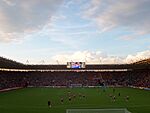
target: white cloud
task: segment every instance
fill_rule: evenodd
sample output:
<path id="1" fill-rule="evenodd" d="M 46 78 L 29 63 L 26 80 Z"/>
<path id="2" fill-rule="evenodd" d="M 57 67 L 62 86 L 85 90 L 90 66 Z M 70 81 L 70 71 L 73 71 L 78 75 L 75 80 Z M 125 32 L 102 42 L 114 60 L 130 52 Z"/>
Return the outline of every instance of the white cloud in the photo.
<path id="1" fill-rule="evenodd" d="M 95 52 L 83 51 L 76 51 L 78 52 L 70 53 L 66 53 L 54 56 L 52 58 L 55 62 L 57 60 L 61 62 L 61 63 L 65 63 L 69 61 L 80 61 L 90 63 L 94 62 L 95 64 L 96 62 L 99 63 L 100 62 L 100 58 L 106 56 L 105 54 L 100 52 L 100 51 Z"/>
<path id="2" fill-rule="evenodd" d="M 145 59 L 150 58 L 150 50 L 145 50 L 147 51 L 137 52 L 137 53 L 133 55 L 129 55 L 125 58 L 127 59 L 124 59 L 124 62 L 131 63 Z"/>
<path id="3" fill-rule="evenodd" d="M 150 32 L 150 26 L 149 22 L 150 18 L 150 12 L 149 14 L 150 8 L 150 0 L 119 0 L 114 1 L 110 0 L 93 0 L 89 3 L 87 3 L 85 8 L 84 9 L 84 17 L 85 17 L 92 20 L 98 25 L 101 30 L 105 30 L 103 29 L 109 30 L 116 27 L 121 27 L 126 29 L 135 33 L 135 35 L 149 34 Z M 132 38 L 136 38 L 134 37 L 132 37 Z M 131 35 L 130 37 L 131 39 Z"/>
<path id="4" fill-rule="evenodd" d="M 67 53 L 56 55 L 51 58 L 53 62 L 59 61 L 59 63 L 66 64 L 66 62 L 73 61 L 79 61 L 86 62 L 88 64 L 115 64 L 132 63 L 143 59 L 150 58 L 150 50 L 145 50 L 147 51 L 138 52 L 134 55 L 131 54 L 123 57 L 115 56 L 110 55 L 102 52 L 100 51 L 93 51 L 95 52 L 89 51 L 79 51 L 72 53 Z"/>
<path id="5" fill-rule="evenodd" d="M 96 52 L 88 51 L 78 51 L 76 52 L 67 54 L 63 54 L 57 55 L 52 57 L 53 61 L 57 61 L 57 59 L 60 63 L 64 63 L 64 64 L 69 61 L 79 61 L 86 62 L 88 65 L 88 63 L 93 64 L 107 63 L 106 64 L 112 63 L 110 64 L 115 63 L 121 63 L 120 60 L 121 62 L 121 58 L 109 56 L 107 54 L 100 51 L 94 51 Z"/>
<path id="6" fill-rule="evenodd" d="M 0 28 L 0 41 L 9 42 L 9 41 L 18 40 L 18 37 L 23 38 L 24 38 L 24 36 L 20 36 L 20 34 L 24 34 L 33 32 L 33 31 L 41 29 L 44 25 L 50 22 L 51 20 L 52 15 L 55 13 L 60 6 L 62 4 L 63 0 L 12 0 L 4 0 L 0 1 L 0 23 L 1 21 Z"/>
<path id="7" fill-rule="evenodd" d="M 15 5 L 12 1 L 8 0 L 1 0 L 4 2 L 8 5 L 11 6 Z"/>

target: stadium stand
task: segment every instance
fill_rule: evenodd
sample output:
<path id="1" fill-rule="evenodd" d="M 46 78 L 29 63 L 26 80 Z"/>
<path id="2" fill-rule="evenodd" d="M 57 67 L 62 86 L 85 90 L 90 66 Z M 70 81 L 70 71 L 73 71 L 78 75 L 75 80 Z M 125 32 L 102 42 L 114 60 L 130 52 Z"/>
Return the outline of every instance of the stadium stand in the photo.
<path id="1" fill-rule="evenodd" d="M 135 62 L 132 64 L 150 64 L 150 58 L 148 59 L 146 59 Z"/>
<path id="2" fill-rule="evenodd" d="M 2 57 L 0 57 L 0 68 L 17 68 L 18 67 L 23 68 L 21 67 L 25 65 L 23 64 L 12 60 Z"/>
<path id="3" fill-rule="evenodd" d="M 20 87 L 38 87 L 49 86 L 47 87 L 61 86 L 68 87 L 72 85 L 70 84 L 82 84 L 82 86 L 96 86 L 98 85 L 98 81 L 103 82 L 107 85 L 110 86 L 126 86 L 143 87 L 150 88 L 150 65 L 146 63 L 147 64 L 129 64 L 115 65 L 111 64 L 107 65 L 86 65 L 86 69 L 67 69 L 67 65 L 26 65 L 10 60 L 4 58 L 0 58 L 0 68 L 1 66 L 0 75 L 0 90 L 9 88 Z M 12 69 L 18 69 L 18 70 L 3 70 L 3 68 Z M 24 69 L 27 71 L 19 71 L 19 68 L 20 69 Z M 30 69 L 30 71 L 27 70 Z M 120 70 L 122 71 L 117 71 Z"/>

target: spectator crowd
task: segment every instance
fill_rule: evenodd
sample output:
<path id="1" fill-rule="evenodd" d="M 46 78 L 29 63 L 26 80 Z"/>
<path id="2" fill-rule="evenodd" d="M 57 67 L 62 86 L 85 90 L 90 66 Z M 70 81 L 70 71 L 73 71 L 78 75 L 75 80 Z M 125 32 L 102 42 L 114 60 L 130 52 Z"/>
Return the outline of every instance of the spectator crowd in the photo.
<path id="1" fill-rule="evenodd" d="M 0 71 L 0 90 L 3 89 L 11 88 L 16 87 L 25 87 L 30 86 L 34 87 L 53 86 L 62 86 L 67 87 L 72 85 L 70 84 L 82 84 L 82 86 L 95 86 L 99 85 L 98 81 L 105 83 L 106 86 L 121 86 L 125 87 L 128 86 L 145 87 L 150 88 L 150 71 L 148 70 L 134 70 L 136 71 L 132 71 L 112 72 L 81 72 L 79 71 L 75 72 L 71 71 L 65 72 L 67 71 L 61 72 L 57 71 L 53 72 L 40 72 L 36 71 L 32 72 L 27 72 L 7 71 Z"/>

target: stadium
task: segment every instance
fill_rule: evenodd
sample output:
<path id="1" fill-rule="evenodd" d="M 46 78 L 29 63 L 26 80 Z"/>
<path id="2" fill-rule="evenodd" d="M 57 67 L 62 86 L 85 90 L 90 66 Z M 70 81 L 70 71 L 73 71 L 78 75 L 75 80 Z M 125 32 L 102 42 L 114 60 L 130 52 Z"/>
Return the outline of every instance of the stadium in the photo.
<path id="1" fill-rule="evenodd" d="M 0 0 L 0 113 L 150 113 L 150 0 Z"/>
<path id="2" fill-rule="evenodd" d="M 0 91 L 1 89 L 0 98 L 0 109 L 1 113 L 57 113 L 106 113 L 150 113 L 150 95 L 149 91 L 150 85 L 150 64 L 149 59 L 138 62 L 131 64 L 116 64 L 98 65 L 90 64 L 86 65 L 83 61 L 79 63 L 84 65 L 80 67 L 77 66 L 73 68 L 73 64 L 69 62 L 65 65 L 27 65 L 20 63 L 1 57 L 0 60 Z M 49 100 L 52 103 L 50 108 L 46 105 Z"/>

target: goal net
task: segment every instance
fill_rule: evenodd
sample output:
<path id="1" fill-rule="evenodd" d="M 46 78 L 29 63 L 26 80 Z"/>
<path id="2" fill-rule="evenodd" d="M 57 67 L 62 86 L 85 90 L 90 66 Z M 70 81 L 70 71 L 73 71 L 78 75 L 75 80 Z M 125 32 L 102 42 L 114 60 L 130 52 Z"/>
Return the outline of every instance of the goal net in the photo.
<path id="1" fill-rule="evenodd" d="M 71 88 L 78 87 L 82 87 L 82 84 L 71 84 L 70 86 Z"/>
<path id="2" fill-rule="evenodd" d="M 67 108 L 66 113 L 132 113 L 130 112 L 126 109 L 68 109 Z"/>

